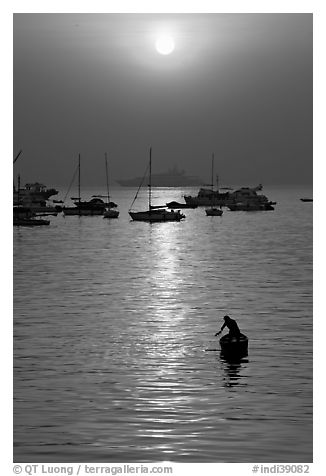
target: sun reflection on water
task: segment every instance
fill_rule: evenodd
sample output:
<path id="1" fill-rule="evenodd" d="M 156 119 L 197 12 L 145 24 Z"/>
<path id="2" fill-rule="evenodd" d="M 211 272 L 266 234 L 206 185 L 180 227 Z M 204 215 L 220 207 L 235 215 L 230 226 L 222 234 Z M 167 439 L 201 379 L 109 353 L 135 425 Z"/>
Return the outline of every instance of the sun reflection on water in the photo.
<path id="1" fill-rule="evenodd" d="M 198 396 L 195 390 L 193 381 L 180 380 L 180 375 L 185 375 L 191 371 L 186 364 L 192 349 L 193 344 L 189 338 L 189 324 L 188 320 L 190 307 L 183 297 L 186 277 L 182 270 L 181 248 L 174 236 L 176 232 L 176 225 L 172 223 L 161 227 L 153 226 L 151 230 L 150 242 L 151 262 L 156 264 L 150 269 L 148 302 L 146 308 L 147 320 L 150 324 L 150 332 L 142 337 L 142 354 L 137 356 L 139 366 L 142 361 L 147 370 L 146 374 L 135 375 L 134 391 L 137 396 L 134 407 L 139 419 L 136 426 L 139 437 L 151 437 L 159 441 L 155 444 L 161 451 L 173 454 L 176 450 L 175 442 L 182 434 L 182 438 L 193 438 L 187 428 L 200 418 L 195 412 L 198 405 Z"/>

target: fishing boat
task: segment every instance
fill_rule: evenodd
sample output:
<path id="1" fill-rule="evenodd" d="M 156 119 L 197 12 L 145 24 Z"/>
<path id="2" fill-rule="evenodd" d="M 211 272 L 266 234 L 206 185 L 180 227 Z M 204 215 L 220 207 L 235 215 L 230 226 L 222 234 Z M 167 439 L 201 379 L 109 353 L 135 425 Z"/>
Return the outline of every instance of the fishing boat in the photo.
<path id="1" fill-rule="evenodd" d="M 213 195 L 211 195 L 211 207 L 205 210 L 207 216 L 220 216 L 223 214 L 223 210 L 220 208 L 214 207 L 213 204 Z M 214 184 L 213 186 L 214 168 L 214 154 L 212 154 L 212 168 L 211 179 L 212 191 L 215 191 L 213 190 Z M 216 177 L 217 185 L 217 192 L 218 190 L 218 176 Z"/>
<path id="2" fill-rule="evenodd" d="M 185 215 L 180 212 L 180 210 L 175 211 L 173 210 L 168 210 L 164 207 L 158 208 L 152 205 L 151 174 L 152 176 L 152 148 L 150 148 L 150 153 L 149 164 L 146 170 L 143 178 L 136 193 L 135 197 L 130 207 L 129 212 L 130 217 L 135 221 L 155 222 L 176 221 L 180 221 L 185 218 Z M 147 170 L 149 170 L 148 197 L 148 210 L 144 211 L 133 211 L 132 209 L 133 205 L 137 198 L 140 189 L 147 173 Z"/>
<path id="3" fill-rule="evenodd" d="M 231 336 L 228 334 L 224 335 L 220 340 L 221 351 L 225 354 L 232 355 L 246 354 L 248 350 L 248 337 L 241 333 L 239 337 L 239 338 Z"/>
<path id="4" fill-rule="evenodd" d="M 117 205 L 113 202 L 110 201 L 109 185 L 108 164 L 107 158 L 107 154 L 105 152 L 105 158 L 106 176 L 107 196 L 107 207 L 105 211 L 104 210 L 104 214 L 103 218 L 118 218 L 120 212 L 114 209 Z"/>

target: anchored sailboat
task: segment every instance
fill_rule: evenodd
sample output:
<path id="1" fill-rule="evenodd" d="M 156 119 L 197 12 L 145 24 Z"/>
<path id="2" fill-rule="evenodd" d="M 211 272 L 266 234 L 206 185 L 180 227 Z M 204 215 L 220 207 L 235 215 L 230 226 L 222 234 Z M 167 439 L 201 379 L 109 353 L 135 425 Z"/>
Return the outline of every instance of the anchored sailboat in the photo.
<path id="1" fill-rule="evenodd" d="M 224 213 L 223 212 L 221 208 L 213 207 L 213 195 L 211 195 L 211 198 L 212 202 L 211 207 L 205 210 L 207 216 L 220 216 Z M 212 166 L 211 179 L 212 191 L 213 191 L 214 184 L 213 186 L 214 169 L 214 154 L 212 154 Z M 218 185 L 217 183 L 217 187 L 218 189 Z"/>
<path id="2" fill-rule="evenodd" d="M 109 185 L 109 181 L 108 168 L 107 154 L 105 152 L 105 156 L 106 176 L 107 196 L 107 209 L 105 210 L 103 218 L 118 218 L 119 214 L 119 211 L 112 209 L 117 206 L 115 203 L 110 201 Z"/>
<path id="3" fill-rule="evenodd" d="M 75 178 L 76 173 L 78 170 L 78 197 L 70 197 L 74 202 L 75 207 L 63 207 L 62 210 L 65 216 L 84 216 L 103 215 L 106 208 L 106 205 L 102 199 L 98 198 L 93 198 L 88 201 L 81 201 L 80 176 L 80 153 L 78 159 L 78 164 L 77 171 L 75 171 L 73 178 L 65 198 L 66 199 L 68 193 Z"/>
<path id="4" fill-rule="evenodd" d="M 143 178 L 132 203 L 129 210 L 129 214 L 134 221 L 158 222 L 159 221 L 179 221 L 186 216 L 180 212 L 180 210 L 175 211 L 173 210 L 170 211 L 162 207 L 158 208 L 152 205 L 151 177 L 152 173 L 152 148 L 150 148 L 149 166 L 146 170 L 145 175 L 149 167 L 149 179 L 148 188 L 149 193 L 148 198 L 148 210 L 138 212 L 132 211 L 132 207 L 137 198 L 140 189 L 145 178 Z"/>

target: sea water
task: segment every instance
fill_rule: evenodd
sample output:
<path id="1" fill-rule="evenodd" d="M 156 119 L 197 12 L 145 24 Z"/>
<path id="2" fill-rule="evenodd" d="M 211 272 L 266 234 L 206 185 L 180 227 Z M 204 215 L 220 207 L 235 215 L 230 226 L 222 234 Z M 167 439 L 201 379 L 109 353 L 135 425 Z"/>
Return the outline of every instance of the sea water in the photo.
<path id="1" fill-rule="evenodd" d="M 52 217 L 50 226 L 31 228 L 14 227 L 14 462 L 150 462 L 163 461 L 192 462 L 312 462 L 312 203 L 301 203 L 300 197 L 311 196 L 312 191 L 303 187 L 264 189 L 269 199 L 277 201 L 274 212 L 232 212 L 225 209 L 222 217 L 207 217 L 203 207 L 183 210 L 187 218 L 179 223 L 154 223 L 132 222 L 127 212 L 136 189 L 122 188 L 113 189 L 111 198 L 119 204 L 120 217 L 112 220 L 101 217 Z M 213 335 L 220 329 L 225 313 L 237 320 L 241 331 L 249 337 L 249 354 L 241 359 L 229 360 L 220 355 L 218 338 Z M 183 201 L 182 194 L 196 193 L 196 189 L 153 189 L 153 204 L 163 204 L 172 200 Z M 148 208 L 145 191 L 134 205 L 140 210 Z M 86 199 L 99 190 L 84 192 Z"/>

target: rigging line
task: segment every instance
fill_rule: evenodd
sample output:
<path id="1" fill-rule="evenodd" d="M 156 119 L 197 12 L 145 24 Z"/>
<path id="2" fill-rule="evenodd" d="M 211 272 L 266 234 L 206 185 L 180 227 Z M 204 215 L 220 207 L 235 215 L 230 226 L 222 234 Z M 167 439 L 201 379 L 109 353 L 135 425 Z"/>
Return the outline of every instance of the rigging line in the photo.
<path id="1" fill-rule="evenodd" d="M 143 176 L 143 178 L 139 186 L 133 201 L 130 206 L 129 208 L 129 212 L 131 210 L 133 205 L 137 198 L 139 192 L 143 184 L 145 178 L 147 174 L 149 167 L 149 163 L 146 168 L 145 172 Z"/>
<path id="2" fill-rule="evenodd" d="M 75 179 L 78 169 L 78 164 L 76 168 L 72 179 L 67 192 L 65 196 L 63 201 L 65 202 L 68 195 L 70 191 L 72 185 Z"/>

